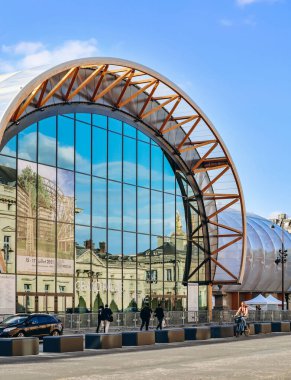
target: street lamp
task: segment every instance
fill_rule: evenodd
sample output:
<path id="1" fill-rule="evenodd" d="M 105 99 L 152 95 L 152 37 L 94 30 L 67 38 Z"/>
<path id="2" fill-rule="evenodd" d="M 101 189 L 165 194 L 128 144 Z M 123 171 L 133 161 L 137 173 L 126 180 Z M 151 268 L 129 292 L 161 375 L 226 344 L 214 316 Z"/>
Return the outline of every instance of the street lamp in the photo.
<path id="1" fill-rule="evenodd" d="M 286 248 L 285 250 L 284 239 L 284 227 L 283 220 L 282 218 L 281 225 L 281 233 L 282 231 L 281 240 L 281 249 L 279 249 L 279 254 L 276 259 L 275 262 L 277 266 L 281 263 L 282 265 L 282 310 L 284 310 L 285 293 L 284 284 L 284 277 L 285 265 L 284 265 L 287 261 L 287 255 L 288 257 L 287 250 Z M 274 223 L 271 227 L 271 228 L 275 228 Z"/>

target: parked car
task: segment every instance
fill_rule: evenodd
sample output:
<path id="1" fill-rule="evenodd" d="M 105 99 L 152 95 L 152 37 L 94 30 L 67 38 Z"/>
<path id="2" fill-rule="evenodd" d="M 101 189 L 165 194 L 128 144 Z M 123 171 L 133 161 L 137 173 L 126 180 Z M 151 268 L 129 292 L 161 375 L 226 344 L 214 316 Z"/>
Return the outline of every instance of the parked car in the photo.
<path id="1" fill-rule="evenodd" d="M 26 336 L 41 337 L 49 335 L 53 335 L 54 336 L 63 334 L 63 325 L 60 320 L 53 316 L 48 314 L 16 314 L 7 318 L 0 323 L 0 337 L 22 337 Z"/>

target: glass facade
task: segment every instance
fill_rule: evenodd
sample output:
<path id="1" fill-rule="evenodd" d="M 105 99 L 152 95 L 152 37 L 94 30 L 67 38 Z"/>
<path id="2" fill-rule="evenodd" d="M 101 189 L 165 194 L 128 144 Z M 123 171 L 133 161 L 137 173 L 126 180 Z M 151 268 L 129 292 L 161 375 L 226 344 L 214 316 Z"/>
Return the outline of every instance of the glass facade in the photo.
<path id="1" fill-rule="evenodd" d="M 186 222 L 189 216 L 193 223 L 199 224 L 198 213 L 185 207 L 185 198 L 190 191 L 175 166 L 155 142 L 133 126 L 119 120 L 99 114 L 78 113 L 48 117 L 25 128 L 7 143 L 0 154 L 1 190 L 1 205 L 0 214 L 3 248 L 0 257 L 1 273 L 16 274 L 17 311 L 56 311 L 60 312 L 74 308 L 96 311 L 99 305 L 108 303 L 113 311 L 134 311 L 140 308 L 145 300 L 149 300 L 153 308 L 161 301 L 167 310 L 181 310 L 187 308 L 187 287 L 183 285 L 187 253 L 189 249 L 193 251 L 190 271 L 198 265 L 202 255 L 197 244 L 189 248 Z M 193 273 L 194 281 L 202 280 L 205 272 Z"/>

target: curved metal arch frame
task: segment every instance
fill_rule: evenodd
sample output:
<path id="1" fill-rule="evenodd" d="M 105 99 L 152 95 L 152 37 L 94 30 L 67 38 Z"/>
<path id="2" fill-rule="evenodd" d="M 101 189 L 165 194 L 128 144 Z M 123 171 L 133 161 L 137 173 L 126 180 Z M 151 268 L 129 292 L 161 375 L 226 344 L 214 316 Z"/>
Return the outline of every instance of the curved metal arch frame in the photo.
<path id="1" fill-rule="evenodd" d="M 146 67 L 132 62 L 113 58 L 89 58 L 66 62 L 44 72 L 33 79 L 18 93 L 8 107 L 0 123 L 0 141 L 2 143 L 3 135 L 12 129 L 17 130 L 26 117 L 33 112 L 41 110 L 51 105 L 61 104 L 68 105 L 78 103 L 93 105 L 101 104 L 110 107 L 112 111 L 119 110 L 134 118 L 135 124 L 150 133 L 161 147 L 167 150 L 169 154 L 177 164 L 191 185 L 194 196 L 187 198 L 191 204 L 191 198 L 198 201 L 205 248 L 205 258 L 214 268 L 209 282 L 215 283 L 216 266 L 220 268 L 228 276 L 228 280 L 220 280 L 219 283 L 240 283 L 244 274 L 246 239 L 246 220 L 243 194 L 239 178 L 236 169 L 227 149 L 217 131 L 207 117 L 193 101 L 179 88 L 165 77 Z M 227 268 L 219 263 L 219 253 L 238 241 L 241 241 L 240 264 L 239 274 L 235 275 Z M 232 207 L 235 203 L 239 204 L 243 227 L 239 230 L 220 224 L 218 218 L 219 214 L 228 208 Z M 227 194 L 219 192 L 215 193 L 213 189 L 229 172 L 233 175 L 235 186 L 235 192 Z M 211 137 L 205 140 L 195 140 L 195 132 L 202 123 L 207 129 Z M 225 244 L 221 243 L 223 236 L 232 239 Z M 213 178 L 209 177 L 212 170 L 216 172 L 222 170 Z M 195 244 L 199 244 L 193 235 L 188 238 Z M 227 202 L 223 207 L 219 207 L 218 203 L 223 200 Z M 215 231 L 215 235 L 211 236 L 209 230 L 211 226 Z M 228 234 L 220 234 L 219 229 L 227 230 Z M 182 103 L 184 108 L 181 114 L 181 107 Z M 208 242 L 211 237 L 212 245 Z M 186 107 L 189 114 L 185 114 Z"/>

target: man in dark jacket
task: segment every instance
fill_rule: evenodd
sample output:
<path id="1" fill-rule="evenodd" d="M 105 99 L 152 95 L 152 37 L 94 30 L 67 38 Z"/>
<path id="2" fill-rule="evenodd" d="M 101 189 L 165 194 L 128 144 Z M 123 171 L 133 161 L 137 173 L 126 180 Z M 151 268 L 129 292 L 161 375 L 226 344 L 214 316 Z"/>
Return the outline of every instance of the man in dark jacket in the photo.
<path id="1" fill-rule="evenodd" d="M 100 307 L 99 305 L 98 314 L 98 322 L 96 332 L 97 334 L 99 331 L 99 329 L 101 325 L 101 323 L 103 328 L 103 324 L 104 322 L 102 320 L 102 313 L 104 309 L 104 307 L 102 304 Z"/>
<path id="2" fill-rule="evenodd" d="M 103 320 L 104 326 L 104 333 L 108 333 L 110 324 L 113 320 L 112 314 L 113 315 L 112 311 L 108 306 L 106 303 L 105 307 L 102 312 L 101 317 L 102 322 Z"/>
<path id="3" fill-rule="evenodd" d="M 164 317 L 164 312 L 162 306 L 161 308 L 161 304 L 158 304 L 158 307 L 155 309 L 155 313 L 154 314 L 158 321 L 158 324 L 156 329 L 161 329 L 162 331 L 162 324 Z"/>
<path id="4" fill-rule="evenodd" d="M 143 328 L 145 325 L 146 331 L 148 331 L 150 319 L 152 313 L 152 309 L 146 304 L 145 304 L 142 309 L 140 313 L 140 317 L 142 321 L 141 328 L 140 326 L 140 330 L 141 332 Z"/>

